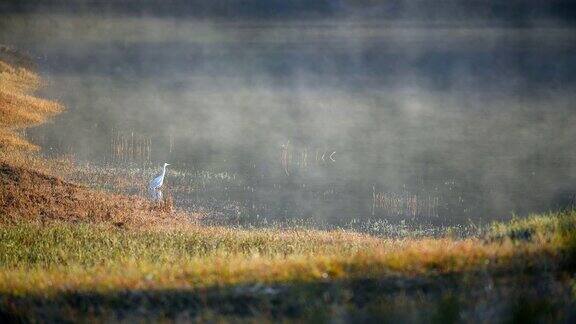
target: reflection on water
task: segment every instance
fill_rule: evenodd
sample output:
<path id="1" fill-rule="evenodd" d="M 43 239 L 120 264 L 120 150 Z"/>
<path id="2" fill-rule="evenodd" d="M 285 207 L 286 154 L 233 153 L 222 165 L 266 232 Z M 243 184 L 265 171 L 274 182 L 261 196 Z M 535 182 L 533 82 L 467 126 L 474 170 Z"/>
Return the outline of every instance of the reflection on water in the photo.
<path id="1" fill-rule="evenodd" d="M 168 160 L 174 166 L 165 180 L 179 207 L 208 210 L 227 222 L 276 222 L 300 219 L 329 224 L 345 224 L 359 220 L 445 224 L 481 222 L 532 212 L 571 206 L 576 190 L 576 164 L 574 96 L 576 73 L 576 32 L 560 26 L 513 28 L 482 26 L 428 26 L 347 21 L 299 22 L 208 22 L 179 18 L 35 16 L 7 16 L 0 33 L 4 40 L 32 53 L 50 82 L 45 94 L 62 100 L 69 109 L 53 123 L 30 131 L 30 136 L 45 148 L 46 154 L 69 154 L 77 159 L 122 172 L 141 172 L 129 191 L 136 192 L 146 184 L 155 167 Z"/>

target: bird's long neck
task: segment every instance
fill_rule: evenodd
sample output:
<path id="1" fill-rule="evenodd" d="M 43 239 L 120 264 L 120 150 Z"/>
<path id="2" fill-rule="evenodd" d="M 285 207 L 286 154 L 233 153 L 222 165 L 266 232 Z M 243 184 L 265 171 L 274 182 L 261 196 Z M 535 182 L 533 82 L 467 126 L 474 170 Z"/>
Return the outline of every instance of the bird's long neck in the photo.
<path id="1" fill-rule="evenodd" d="M 166 170 L 166 165 L 164 165 L 163 168 L 162 173 L 162 177 L 164 177 Z"/>

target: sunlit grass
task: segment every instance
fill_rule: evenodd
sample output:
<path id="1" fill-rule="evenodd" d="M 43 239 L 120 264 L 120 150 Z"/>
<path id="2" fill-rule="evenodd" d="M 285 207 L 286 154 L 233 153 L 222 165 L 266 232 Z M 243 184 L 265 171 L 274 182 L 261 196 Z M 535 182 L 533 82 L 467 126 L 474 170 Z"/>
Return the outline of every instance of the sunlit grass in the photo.
<path id="1" fill-rule="evenodd" d="M 39 98 L 31 95 L 41 84 L 40 78 L 32 72 L 22 67 L 14 67 L 4 62 L 0 61 L 0 149 L 15 149 L 36 150 L 39 148 L 17 135 L 13 130 L 39 124 L 43 122 L 49 117 L 62 111 L 63 107 L 59 103 L 52 101 Z"/>
<path id="2" fill-rule="evenodd" d="M 557 252 L 561 252 L 563 259 L 562 261 L 570 266 L 576 266 L 576 211 L 568 211 L 570 212 L 551 213 L 540 215 L 531 215 L 525 218 L 516 218 L 507 223 L 497 223 L 493 224 L 489 232 L 488 237 L 492 240 L 511 240 L 515 242 L 527 242 L 542 245 L 547 245 L 553 247 Z"/>
<path id="3" fill-rule="evenodd" d="M 533 217 L 528 220 L 496 225 L 487 237 L 458 240 L 449 238 L 431 239 L 382 239 L 345 231 L 279 230 L 244 230 L 214 227 L 191 226 L 184 229 L 170 229 L 124 230 L 102 225 L 75 225 L 60 223 L 44 226 L 25 224 L 0 227 L 0 292 L 14 294 L 51 294 L 64 291 L 102 291 L 132 289 L 146 289 L 193 288 L 262 282 L 269 284 L 399 276 L 424 276 L 460 273 L 471 271 L 512 271 L 562 267 L 573 259 L 574 228 L 576 213 L 572 213 Z M 534 233 L 530 240 L 518 240 L 509 234 L 521 227 L 529 229 Z"/>

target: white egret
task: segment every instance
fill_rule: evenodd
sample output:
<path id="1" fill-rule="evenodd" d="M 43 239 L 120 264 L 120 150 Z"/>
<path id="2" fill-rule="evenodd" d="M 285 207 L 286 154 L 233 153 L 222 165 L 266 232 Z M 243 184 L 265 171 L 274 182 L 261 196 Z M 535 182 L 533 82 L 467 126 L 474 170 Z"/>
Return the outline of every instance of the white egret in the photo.
<path id="1" fill-rule="evenodd" d="M 162 198 L 162 194 L 160 190 L 161 186 L 162 187 L 166 171 L 166 166 L 171 165 L 167 163 L 164 163 L 163 169 L 161 174 L 156 177 L 152 180 L 150 182 L 148 187 L 150 195 L 153 200 L 161 200 Z"/>

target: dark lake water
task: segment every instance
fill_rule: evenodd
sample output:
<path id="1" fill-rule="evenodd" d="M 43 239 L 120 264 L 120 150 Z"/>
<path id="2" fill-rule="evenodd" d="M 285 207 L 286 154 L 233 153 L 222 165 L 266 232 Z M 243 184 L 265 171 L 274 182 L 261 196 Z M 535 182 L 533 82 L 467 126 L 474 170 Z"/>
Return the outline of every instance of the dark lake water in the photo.
<path id="1" fill-rule="evenodd" d="M 0 43 L 11 44 L 34 58 L 48 83 L 42 94 L 62 101 L 68 109 L 51 123 L 27 132 L 50 155 L 67 155 L 102 168 L 133 171 L 149 177 L 165 161 L 172 163 L 165 181 L 179 208 L 206 209 L 225 222 L 281 222 L 300 221 L 333 224 L 368 221 L 407 222 L 442 225 L 476 223 L 574 206 L 576 190 L 576 102 L 576 29 L 551 22 L 520 27 L 489 23 L 455 24 L 345 20 L 238 21 L 164 17 L 20 14 L 1 17 Z M 145 187 L 145 180 L 133 188 Z"/>

